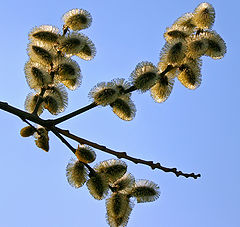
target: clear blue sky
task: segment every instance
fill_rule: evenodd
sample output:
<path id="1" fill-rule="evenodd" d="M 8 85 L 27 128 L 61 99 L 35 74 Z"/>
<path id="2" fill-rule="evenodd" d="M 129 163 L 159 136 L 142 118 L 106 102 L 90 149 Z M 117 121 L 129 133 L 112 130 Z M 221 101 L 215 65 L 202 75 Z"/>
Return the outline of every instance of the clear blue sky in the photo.
<path id="1" fill-rule="evenodd" d="M 213 28 L 221 35 L 227 44 L 227 55 L 221 60 L 213 60 L 204 56 L 202 70 L 202 85 L 195 91 L 188 90 L 176 81 L 172 94 L 164 104 L 155 104 L 148 92 L 142 95 L 135 92 L 133 97 L 137 110 L 136 118 L 130 122 L 125 122 L 116 117 L 109 108 L 96 108 L 61 125 L 82 137 L 107 146 L 118 151 L 125 151 L 131 155 L 144 159 L 158 161 L 163 165 L 187 172 L 201 173 L 202 177 L 197 180 L 180 177 L 157 170 L 152 171 L 149 167 L 128 162 L 128 171 L 134 174 L 137 179 L 148 179 L 157 183 L 161 190 L 161 197 L 154 203 L 136 204 L 130 217 L 129 227 L 159 226 L 166 227 L 240 227 L 239 208 L 240 201 L 239 166 L 240 157 L 239 118 L 239 86 L 240 80 L 238 67 L 239 63 L 239 2 L 234 0 L 224 1 L 209 1 L 216 9 L 216 20 Z M 166 1 L 152 0 L 114 1 L 108 0 L 74 1 L 50 1 L 44 0 L 37 2 L 23 0 L 1 2 L 0 26 L 1 30 L 0 43 L 1 48 L 0 61 L 1 76 L 0 91 L 0 100 L 22 109 L 26 95 L 30 92 L 25 80 L 23 69 L 28 57 L 26 51 L 28 40 L 28 32 L 35 26 L 46 24 L 62 27 L 61 16 L 67 11 L 74 8 L 82 8 L 88 10 L 93 18 L 92 26 L 82 32 L 93 40 L 97 49 L 97 56 L 90 62 L 78 60 L 83 76 L 83 83 L 78 90 L 69 92 L 69 105 L 65 114 L 89 103 L 87 96 L 90 89 L 97 83 L 119 77 L 127 78 L 140 61 L 150 61 L 156 64 L 159 60 L 159 53 L 164 44 L 163 34 L 166 27 L 183 14 L 192 11 L 202 1 L 182 0 L 170 0 Z M 62 143 L 50 135 L 50 152 L 46 153 L 35 146 L 33 139 L 20 137 L 19 130 L 25 126 L 21 119 L 0 110 L 0 132 L 1 148 L 0 171 L 1 182 L 0 193 L 0 227 L 71 227 L 88 226 L 92 227 L 107 226 L 105 219 L 105 202 L 94 200 L 89 194 L 86 187 L 76 190 L 68 184 L 65 175 L 65 168 L 72 154 Z M 97 161 L 113 158 L 110 155 L 97 151 Z M 46 111 L 42 116 L 46 118 L 52 118 Z"/>

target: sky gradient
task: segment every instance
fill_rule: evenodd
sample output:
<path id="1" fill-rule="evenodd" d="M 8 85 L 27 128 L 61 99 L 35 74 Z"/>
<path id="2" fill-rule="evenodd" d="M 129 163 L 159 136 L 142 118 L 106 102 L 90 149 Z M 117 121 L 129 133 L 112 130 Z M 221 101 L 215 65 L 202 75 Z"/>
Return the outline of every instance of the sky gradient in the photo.
<path id="1" fill-rule="evenodd" d="M 227 43 L 227 53 L 223 59 L 219 60 L 203 57 L 202 74 L 202 83 L 199 88 L 193 91 L 186 89 L 180 82 L 176 80 L 172 93 L 167 101 L 161 104 L 155 103 L 148 92 L 143 94 L 135 91 L 132 96 L 137 109 L 136 117 L 130 122 L 123 121 L 113 114 L 111 109 L 98 107 L 59 125 L 65 129 L 69 129 L 75 134 L 118 151 L 126 151 L 129 155 L 158 162 L 167 167 L 175 167 L 184 172 L 201 173 L 202 177 L 196 180 L 182 177 L 177 178 L 174 174 L 151 169 L 147 166 L 137 165 L 127 161 L 128 169 L 137 179 L 148 179 L 158 184 L 161 191 L 159 199 L 152 203 L 136 204 L 130 216 L 128 227 L 160 226 L 165 227 L 236 227 L 240 226 L 239 209 L 240 198 L 239 169 L 240 152 L 239 123 L 240 110 L 239 105 L 239 72 L 236 68 L 239 63 L 239 38 L 236 29 L 239 25 L 239 3 L 233 0 L 225 1 L 208 1 L 214 6 L 216 13 L 214 28 Z M 36 4 L 28 0 L 10 2 L 6 1 L 1 4 L 0 24 L 1 30 L 0 43 L 1 47 L 0 62 L 1 73 L 0 100 L 23 110 L 25 97 L 30 91 L 25 79 L 24 65 L 28 59 L 26 50 L 28 42 L 28 33 L 33 27 L 48 24 L 61 28 L 62 24 L 61 18 L 64 13 L 73 8 L 82 8 L 88 10 L 93 18 L 92 26 L 82 31 L 95 43 L 98 55 L 90 62 L 75 58 L 79 64 L 83 75 L 82 84 L 78 90 L 69 92 L 69 104 L 64 114 L 89 104 L 88 91 L 99 82 L 111 80 L 115 78 L 128 78 L 138 63 L 142 61 L 150 61 L 156 65 L 159 60 L 159 54 L 165 42 L 163 36 L 165 29 L 184 13 L 193 11 L 201 1 L 184 0 L 180 1 L 174 0 L 162 1 L 152 0 L 114 1 L 108 0 L 74 1 L 49 1 L 43 0 Z M 92 227 L 107 226 L 105 215 L 105 200 L 101 201 L 94 200 L 85 186 L 79 189 L 72 188 L 66 180 L 65 169 L 73 155 L 62 143 L 51 134 L 50 139 L 50 152 L 46 153 L 36 147 L 33 138 L 22 138 L 19 134 L 20 129 L 26 125 L 15 116 L 0 110 L 0 121 L 1 125 L 0 136 L 1 145 L 0 174 L 1 178 L 0 199 L 0 227 L 71 227 L 88 226 Z M 97 162 L 115 157 L 97 150 Z M 42 116 L 46 119 L 53 118 L 46 110 Z M 78 145 L 71 140 L 73 147 Z"/>

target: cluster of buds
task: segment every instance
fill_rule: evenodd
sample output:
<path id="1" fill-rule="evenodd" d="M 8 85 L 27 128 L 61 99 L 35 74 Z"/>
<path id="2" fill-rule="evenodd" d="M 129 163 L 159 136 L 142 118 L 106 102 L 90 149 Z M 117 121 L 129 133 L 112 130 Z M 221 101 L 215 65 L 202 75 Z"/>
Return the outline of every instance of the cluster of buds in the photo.
<path id="1" fill-rule="evenodd" d="M 208 56 L 214 59 L 221 59 L 226 52 L 226 46 L 224 41 L 219 34 L 211 29 L 215 19 L 215 11 L 211 4 L 207 3 L 201 3 L 194 11 L 193 13 L 187 13 L 177 19 L 171 27 L 167 28 L 164 34 L 166 42 L 160 54 L 160 60 L 157 67 L 152 62 L 144 61 L 139 63 L 131 74 L 129 83 L 125 82 L 125 86 L 119 83 L 118 80 L 114 80 L 108 83 L 99 83 L 91 90 L 89 96 L 98 104 L 103 106 L 110 105 L 117 116 L 124 120 L 132 120 L 135 115 L 136 109 L 130 98 L 130 94 L 126 94 L 130 86 L 134 87 L 134 89 L 143 92 L 150 90 L 151 95 L 154 100 L 159 103 L 166 101 L 171 93 L 174 83 L 176 77 L 187 89 L 196 89 L 201 83 L 201 68 L 202 62 L 200 58 L 203 56 Z"/>
<path id="2" fill-rule="evenodd" d="M 46 108 L 51 114 L 56 115 L 64 111 L 68 103 L 68 95 L 65 87 L 71 90 L 75 90 L 80 86 L 82 78 L 80 67 L 77 62 L 71 59 L 72 56 L 77 56 L 85 60 L 89 60 L 93 59 L 96 53 L 95 45 L 93 43 L 87 36 L 77 31 L 87 28 L 91 25 L 92 19 L 91 15 L 86 10 L 80 9 L 73 9 L 64 14 L 62 18 L 64 23 L 62 32 L 56 27 L 49 25 L 43 25 L 38 27 L 34 27 L 29 34 L 29 38 L 30 42 L 27 49 L 29 57 L 29 61 L 25 65 L 25 73 L 27 82 L 30 88 L 35 91 L 27 95 L 25 102 L 25 109 L 29 112 L 35 115 L 40 115 Z M 33 125 L 25 128 L 19 133 L 24 137 L 34 135 L 36 139 L 36 145 L 46 151 L 49 151 L 48 138 L 48 132 L 45 128 L 45 133 L 41 133 L 44 128 L 38 129 L 35 128 L 35 133 L 29 134 L 23 133 L 34 129 Z"/>
<path id="3" fill-rule="evenodd" d="M 34 89 L 35 93 L 30 93 L 27 97 L 25 103 L 25 107 L 28 112 L 40 115 L 46 108 L 51 114 L 55 115 L 63 111 L 67 105 L 68 99 L 67 93 L 65 87 L 71 90 L 74 90 L 80 86 L 82 77 L 79 65 L 73 60 L 70 58 L 74 55 L 86 60 L 91 60 L 95 55 L 96 51 L 93 43 L 87 36 L 77 31 L 90 27 L 92 20 L 91 15 L 86 10 L 80 9 L 74 9 L 62 15 L 64 23 L 62 32 L 62 34 L 56 26 L 44 25 L 33 28 L 29 35 L 30 42 L 28 48 L 29 61 L 26 63 L 25 68 L 26 80 L 31 89 Z"/>
<path id="4" fill-rule="evenodd" d="M 131 212 L 134 205 L 134 199 L 138 203 L 151 202 L 156 200 L 160 196 L 159 187 L 154 183 L 147 180 L 136 180 L 131 173 L 127 173 L 127 165 L 123 161 L 114 159 L 103 161 L 91 168 L 88 164 L 93 162 L 96 156 L 91 147 L 82 145 L 78 147 L 75 154 L 78 159 L 76 160 L 71 160 L 66 169 L 66 175 L 70 185 L 76 188 L 80 188 L 86 183 L 88 189 L 93 198 L 99 200 L 106 199 L 106 210 L 107 208 L 106 218 L 110 226 L 116 227 L 121 226 L 126 226 Z"/>
<path id="5" fill-rule="evenodd" d="M 124 79 L 115 79 L 111 81 L 106 83 L 105 82 L 99 83 L 94 87 L 93 87 L 89 93 L 89 98 L 93 100 L 96 104 L 103 106 L 107 106 L 107 105 L 111 106 L 112 109 L 115 114 L 120 118 L 124 120 L 129 121 L 133 119 L 135 117 L 136 109 L 134 104 L 130 97 L 132 93 L 126 93 L 127 89 L 129 89 L 131 85 L 128 81 L 127 83 Z"/>

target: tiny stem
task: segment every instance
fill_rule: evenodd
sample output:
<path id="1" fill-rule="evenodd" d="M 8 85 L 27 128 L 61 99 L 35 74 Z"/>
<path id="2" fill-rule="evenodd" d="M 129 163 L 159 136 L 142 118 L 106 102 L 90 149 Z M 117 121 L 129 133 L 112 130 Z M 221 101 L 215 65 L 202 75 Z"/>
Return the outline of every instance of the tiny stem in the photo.
<path id="1" fill-rule="evenodd" d="M 84 107 L 77 110 L 62 117 L 58 118 L 54 120 L 52 120 L 53 124 L 56 125 L 65 121 L 76 116 L 89 110 L 96 107 L 98 105 L 94 102 Z"/>
<path id="2" fill-rule="evenodd" d="M 22 120 L 23 121 L 29 125 L 30 127 L 34 129 L 34 131 L 36 131 L 39 135 L 39 132 L 36 127 L 35 127 L 28 121 L 24 118 L 21 118 Z"/>
<path id="3" fill-rule="evenodd" d="M 35 107 L 33 112 L 31 113 L 34 115 L 39 115 L 37 113 L 40 106 L 43 101 L 43 96 L 46 90 L 45 88 L 41 88 L 41 91 L 38 97 L 38 99 Z"/>
<path id="4" fill-rule="evenodd" d="M 65 144 L 73 153 L 74 155 L 76 151 L 76 149 L 65 139 L 64 138 L 53 125 L 52 127 L 51 125 L 50 130 L 51 131 Z M 87 164 L 83 162 L 80 163 L 82 163 L 87 167 L 91 174 L 94 174 L 92 175 L 96 174 L 94 169 L 93 169 Z"/>
<path id="5" fill-rule="evenodd" d="M 62 36 L 65 36 L 69 29 L 70 28 L 66 25 L 63 25 L 63 32 Z"/>

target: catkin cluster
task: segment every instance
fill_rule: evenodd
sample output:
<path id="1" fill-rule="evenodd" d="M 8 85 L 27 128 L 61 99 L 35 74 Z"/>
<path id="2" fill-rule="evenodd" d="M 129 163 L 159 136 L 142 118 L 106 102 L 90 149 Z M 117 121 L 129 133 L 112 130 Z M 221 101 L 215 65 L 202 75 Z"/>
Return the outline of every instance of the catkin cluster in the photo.
<path id="1" fill-rule="evenodd" d="M 114 113 L 123 120 L 132 120 L 135 115 L 136 111 L 134 104 L 130 98 L 129 88 L 143 92 L 150 90 L 151 95 L 154 100 L 159 103 L 164 102 L 170 96 L 176 77 L 187 89 L 196 89 L 201 83 L 201 68 L 202 62 L 200 57 L 204 56 L 208 56 L 214 59 L 219 59 L 223 57 L 226 52 L 226 46 L 224 41 L 218 33 L 211 29 L 215 19 L 215 11 L 212 5 L 208 3 L 202 3 L 191 13 L 186 13 L 175 21 L 172 26 L 167 28 L 164 37 L 166 42 L 160 54 L 160 60 L 157 66 L 150 62 L 147 61 L 139 62 L 130 76 L 130 82 L 119 83 L 119 80 L 114 80 L 107 83 L 99 83 L 90 91 L 89 96 L 99 105 L 105 106 L 107 105 L 111 106 Z"/>
<path id="2" fill-rule="evenodd" d="M 49 25 L 44 25 L 33 28 L 29 35 L 30 42 L 27 49 L 29 57 L 29 61 L 25 64 L 25 71 L 27 83 L 34 92 L 28 95 L 25 101 L 25 109 L 31 113 L 40 115 L 46 108 L 51 114 L 56 115 L 61 112 L 63 112 L 68 102 L 68 97 L 65 88 L 66 87 L 71 90 L 74 90 L 80 86 L 82 77 L 80 68 L 76 61 L 72 60 L 71 57 L 75 55 L 85 60 L 91 60 L 95 55 L 96 50 L 92 41 L 85 35 L 77 31 L 90 27 L 92 20 L 91 15 L 86 10 L 80 9 L 74 9 L 64 14 L 62 18 L 64 23 L 62 32 L 56 27 Z"/>
<path id="3" fill-rule="evenodd" d="M 150 202 L 154 201 L 160 196 L 159 187 L 154 183 L 147 180 L 135 180 L 132 174 L 127 173 L 127 167 L 126 163 L 120 160 L 114 159 L 103 161 L 96 165 L 93 169 L 86 165 L 94 161 L 96 156 L 94 151 L 88 146 L 79 146 L 75 154 L 78 159 L 77 160 L 73 160 L 67 165 L 66 172 L 67 179 L 70 185 L 78 189 L 86 183 L 89 192 L 95 199 L 100 200 L 106 198 L 106 218 L 109 225 L 113 227 L 126 226 L 131 212 L 133 208 L 135 199 L 139 203 Z"/>
<path id="4" fill-rule="evenodd" d="M 68 103 L 68 95 L 65 87 L 71 90 L 77 89 L 81 85 L 82 76 L 80 68 L 77 62 L 71 59 L 72 56 L 77 56 L 85 60 L 90 60 L 95 57 L 96 51 L 95 46 L 91 40 L 85 35 L 77 31 L 87 28 L 91 25 L 92 19 L 91 15 L 86 10 L 80 9 L 73 9 L 64 14 L 62 18 L 64 23 L 62 32 L 56 27 L 49 25 L 43 25 L 38 27 L 34 27 L 29 34 L 29 42 L 27 50 L 29 56 L 29 60 L 24 67 L 27 82 L 30 88 L 35 91 L 27 95 L 25 102 L 25 109 L 29 112 L 35 115 L 40 115 L 46 108 L 51 114 L 56 115 L 64 111 Z M 49 150 L 48 130 L 43 134 L 38 130 L 32 133 L 25 133 L 34 129 L 34 126 L 29 126 L 22 129 L 20 133 L 23 137 L 35 135 L 36 141 L 36 145 L 46 151 Z M 43 143 L 41 138 L 45 138 Z"/>

